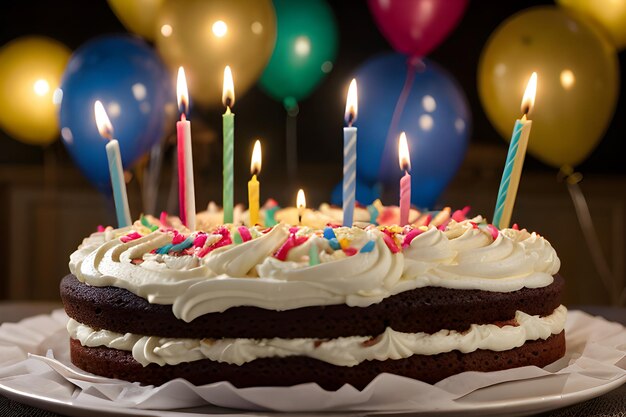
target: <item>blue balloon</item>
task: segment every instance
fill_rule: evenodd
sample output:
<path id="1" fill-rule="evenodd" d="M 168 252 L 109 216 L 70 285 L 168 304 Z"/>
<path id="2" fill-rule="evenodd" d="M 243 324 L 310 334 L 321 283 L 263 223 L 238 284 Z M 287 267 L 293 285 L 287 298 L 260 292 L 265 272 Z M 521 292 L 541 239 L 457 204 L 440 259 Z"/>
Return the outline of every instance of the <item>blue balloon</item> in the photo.
<path id="1" fill-rule="evenodd" d="M 366 206 L 370 204 L 381 196 L 381 184 L 377 183 L 372 184 L 368 183 L 357 177 L 356 182 L 355 200 L 360 204 Z M 342 206 L 343 202 L 343 197 L 342 193 L 343 189 L 343 182 L 339 182 L 332 190 L 330 203 L 337 206 Z"/>
<path id="2" fill-rule="evenodd" d="M 461 88 L 449 73 L 430 60 L 416 60 L 397 53 L 387 53 L 373 57 L 358 68 L 355 75 L 359 89 L 358 118 L 355 124 L 358 128 L 357 155 L 357 173 L 363 180 L 371 182 L 380 181 L 385 185 L 385 192 L 398 196 L 399 180 L 404 173 L 400 168 L 398 158 L 398 139 L 401 132 L 405 132 L 408 140 L 411 162 L 411 200 L 415 206 L 423 208 L 433 207 L 437 200 L 457 171 L 465 155 L 471 126 L 471 116 L 466 98 Z"/>
<path id="3" fill-rule="evenodd" d="M 102 191 L 111 189 L 105 146 L 107 142 L 99 133 L 95 122 L 94 102 L 99 99 L 103 104 L 114 130 L 113 135 L 119 142 L 124 169 L 130 169 L 138 159 L 163 137 L 167 126 L 166 107 L 172 116 L 176 113 L 175 95 L 172 84 L 173 79 L 158 56 L 149 45 L 139 38 L 129 35 L 107 35 L 86 42 L 73 53 L 64 72 L 60 87 L 62 94 L 59 115 L 62 139 L 72 158 L 87 178 Z"/>

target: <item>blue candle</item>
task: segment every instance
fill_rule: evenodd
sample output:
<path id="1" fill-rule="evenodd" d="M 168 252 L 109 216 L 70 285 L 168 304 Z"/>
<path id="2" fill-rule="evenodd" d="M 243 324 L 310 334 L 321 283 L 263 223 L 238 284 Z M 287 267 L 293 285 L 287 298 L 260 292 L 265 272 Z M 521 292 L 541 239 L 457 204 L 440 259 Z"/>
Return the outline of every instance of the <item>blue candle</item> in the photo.
<path id="1" fill-rule="evenodd" d="M 357 100 L 357 88 L 356 81 L 354 78 L 350 84 L 346 104 L 345 119 L 348 126 L 343 129 L 344 142 L 343 153 L 343 186 L 342 190 L 343 212 L 343 225 L 350 227 L 353 225 L 353 221 L 355 205 L 356 175 L 356 155 L 357 133 L 357 128 L 352 126 L 357 116 L 358 101 Z"/>
<path id="2" fill-rule="evenodd" d="M 533 122 L 527 119 L 527 115 L 532 109 L 534 103 L 537 80 L 537 74 L 533 73 L 530 78 L 522 101 L 522 110 L 523 116 L 516 120 L 513 131 L 498 194 L 492 223 L 500 229 L 506 228 L 509 226 L 520 179 L 530 131 Z"/>
<path id="3" fill-rule="evenodd" d="M 113 129 L 101 101 L 96 101 L 94 105 L 94 110 L 97 126 L 101 136 L 109 140 L 106 146 L 106 150 L 114 200 L 118 225 L 121 228 L 131 225 L 131 220 L 126 189 L 119 145 L 118 141 L 112 138 L 113 133 Z"/>
<path id="4" fill-rule="evenodd" d="M 131 224 L 131 220 L 122 164 L 120 150 L 118 141 L 115 139 L 110 139 L 106 146 L 106 150 L 108 161 L 114 199 L 118 224 L 120 228 L 128 226 Z"/>

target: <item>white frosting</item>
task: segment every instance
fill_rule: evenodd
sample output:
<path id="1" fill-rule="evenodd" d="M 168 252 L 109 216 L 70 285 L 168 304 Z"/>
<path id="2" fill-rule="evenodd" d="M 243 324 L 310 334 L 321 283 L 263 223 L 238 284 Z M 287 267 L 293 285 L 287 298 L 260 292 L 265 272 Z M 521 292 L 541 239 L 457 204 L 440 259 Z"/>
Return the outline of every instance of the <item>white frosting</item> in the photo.
<path id="1" fill-rule="evenodd" d="M 342 250 L 332 251 L 328 241 L 307 228 L 300 229 L 296 235 L 308 237 L 306 242 L 290 251 L 285 262 L 272 256 L 290 236 L 287 225 L 280 224 L 266 234 L 255 228 L 249 229 L 253 239 L 241 244 L 223 246 L 201 258 L 195 255 L 158 255 L 149 252 L 171 242 L 173 234 L 157 231 L 125 243 L 116 238 L 133 230 L 111 231 L 90 235 L 70 258 L 70 270 L 81 281 L 94 286 L 114 286 L 126 289 L 152 303 L 172 305 L 175 316 L 188 322 L 203 314 L 223 311 L 234 306 L 252 306 L 276 310 L 285 310 L 308 306 L 340 304 L 364 307 L 381 301 L 387 297 L 404 291 L 427 286 L 506 292 L 514 291 L 524 287 L 535 288 L 550 285 L 561 264 L 549 242 L 536 234 L 510 229 L 503 230 L 494 241 L 489 231 L 467 220 L 458 223 L 451 221 L 445 231 L 432 227 L 414 238 L 401 253 L 392 253 L 383 240 L 383 232 L 377 229 L 334 228 L 338 240 L 347 239 L 352 247 L 359 251 L 370 239 L 375 242 L 373 251 L 347 256 Z M 317 247 L 320 263 L 311 267 L 308 263 L 309 249 L 313 244 Z M 209 235 L 206 246 L 219 241 L 220 235 Z M 136 259 L 143 260 L 138 266 L 132 262 Z"/>
<path id="2" fill-rule="evenodd" d="M 216 361 L 239 365 L 261 358 L 296 356 L 305 356 L 340 366 L 353 366 L 367 360 L 395 360 L 409 357 L 415 354 L 432 355 L 456 350 L 467 353 L 480 349 L 496 351 L 504 351 L 518 347 L 531 340 L 546 339 L 553 334 L 558 334 L 564 329 L 567 309 L 560 305 L 551 315 L 545 317 L 533 316 L 517 310 L 515 317 L 516 325 L 506 325 L 502 327 L 493 324 L 473 325 L 465 332 L 442 330 L 434 334 L 420 333 L 402 333 L 389 328 L 375 338 L 368 336 L 343 337 L 329 340 L 320 340 L 309 338 L 283 339 L 279 338 L 263 339 L 180 339 L 117 333 L 106 330 L 95 330 L 72 319 L 68 323 L 67 327 L 71 337 L 80 341 L 82 345 L 91 347 L 103 346 L 132 352 L 133 358 L 146 367 L 150 363 L 173 365 L 207 358 Z"/>
<path id="3" fill-rule="evenodd" d="M 552 276 L 557 273 L 560 267 L 560 261 L 549 242 L 535 233 L 510 229 L 504 229 L 495 240 L 486 231 L 473 227 L 470 222 L 453 223 L 445 233 L 433 227 L 416 237 L 404 251 L 405 257 L 404 282 L 419 280 L 419 287 L 434 286 L 458 289 L 476 289 L 501 292 L 510 292 L 524 288 L 536 288 L 545 287 L 553 282 Z"/>

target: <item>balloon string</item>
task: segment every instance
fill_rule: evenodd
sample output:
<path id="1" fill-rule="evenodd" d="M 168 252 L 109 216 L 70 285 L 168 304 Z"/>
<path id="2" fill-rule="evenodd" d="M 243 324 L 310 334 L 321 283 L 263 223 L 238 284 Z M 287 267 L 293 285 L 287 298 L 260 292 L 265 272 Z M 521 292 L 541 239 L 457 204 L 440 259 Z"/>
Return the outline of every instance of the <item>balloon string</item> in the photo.
<path id="1" fill-rule="evenodd" d="M 612 305 L 619 305 L 623 303 L 626 298 L 626 287 L 620 291 L 616 277 L 611 270 L 602 251 L 600 242 L 595 228 L 592 219 L 588 205 L 579 183 L 582 179 L 582 174 L 573 172 L 572 167 L 562 167 L 559 176 L 566 181 L 568 191 L 573 203 L 581 229 L 591 254 L 592 260 L 599 274 L 603 284 L 609 295 Z"/>
<path id="2" fill-rule="evenodd" d="M 420 59 L 412 56 L 407 62 L 407 72 L 404 84 L 397 100 L 387 134 L 386 142 L 383 154 L 381 156 L 380 173 L 387 172 L 387 167 L 390 162 L 389 161 L 388 155 L 391 150 L 391 146 L 395 143 L 394 138 L 398 133 L 397 131 L 400 119 L 402 115 L 413 85 L 418 65 L 422 63 Z"/>

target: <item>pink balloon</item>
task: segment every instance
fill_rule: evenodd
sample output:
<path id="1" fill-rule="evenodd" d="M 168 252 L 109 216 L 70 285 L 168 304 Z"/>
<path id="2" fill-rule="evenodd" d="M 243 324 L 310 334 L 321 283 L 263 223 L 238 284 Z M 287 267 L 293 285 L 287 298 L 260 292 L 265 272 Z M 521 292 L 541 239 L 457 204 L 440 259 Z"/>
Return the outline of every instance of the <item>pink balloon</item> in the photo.
<path id="1" fill-rule="evenodd" d="M 456 26 L 463 15 L 469 0 L 368 0 L 369 8 L 379 29 L 395 50 L 398 52 L 412 56 L 424 56 L 438 46 Z"/>

